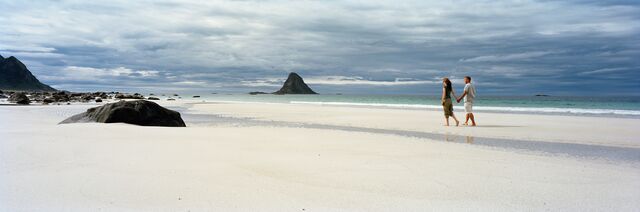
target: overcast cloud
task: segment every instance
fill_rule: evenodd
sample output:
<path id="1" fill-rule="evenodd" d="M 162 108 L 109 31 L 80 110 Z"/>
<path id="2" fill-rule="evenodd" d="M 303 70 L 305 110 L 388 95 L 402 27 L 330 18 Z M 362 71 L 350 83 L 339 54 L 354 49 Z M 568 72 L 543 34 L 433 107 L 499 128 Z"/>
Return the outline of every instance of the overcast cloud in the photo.
<path id="1" fill-rule="evenodd" d="M 40 80 L 56 88 L 76 91 L 95 90 L 151 91 L 156 90 L 188 90 L 214 92 L 274 91 L 290 71 L 299 72 L 317 92 L 366 93 L 433 94 L 439 92 L 439 78 L 447 76 L 459 83 L 464 74 L 473 76 L 481 92 L 489 94 L 522 94 L 547 93 L 559 95 L 618 94 L 636 94 L 640 87 L 640 4 L 635 1 L 532 1 L 524 0 L 502 1 L 373 1 L 278 1 L 86 1 L 16 1 L 0 0 L 0 54 L 5 57 L 13 55 L 21 59 Z"/>

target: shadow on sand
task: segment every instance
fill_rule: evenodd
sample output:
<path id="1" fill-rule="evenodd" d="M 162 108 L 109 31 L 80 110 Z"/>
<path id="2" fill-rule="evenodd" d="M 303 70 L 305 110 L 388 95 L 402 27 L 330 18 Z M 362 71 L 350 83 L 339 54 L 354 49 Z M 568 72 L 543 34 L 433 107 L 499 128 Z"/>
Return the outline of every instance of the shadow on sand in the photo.
<path id="1" fill-rule="evenodd" d="M 521 126 L 505 125 L 479 125 L 475 126 L 467 126 L 470 127 L 487 128 L 512 128 L 523 127 Z"/>

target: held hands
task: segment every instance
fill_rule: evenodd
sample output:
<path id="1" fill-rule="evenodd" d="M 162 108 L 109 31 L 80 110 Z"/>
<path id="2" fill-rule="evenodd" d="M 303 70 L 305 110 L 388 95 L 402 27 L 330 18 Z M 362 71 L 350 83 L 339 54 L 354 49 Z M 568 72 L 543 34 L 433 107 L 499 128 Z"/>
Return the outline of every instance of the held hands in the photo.
<path id="1" fill-rule="evenodd" d="M 459 102 L 460 104 L 461 99 L 460 98 L 456 100 L 458 104 Z"/>

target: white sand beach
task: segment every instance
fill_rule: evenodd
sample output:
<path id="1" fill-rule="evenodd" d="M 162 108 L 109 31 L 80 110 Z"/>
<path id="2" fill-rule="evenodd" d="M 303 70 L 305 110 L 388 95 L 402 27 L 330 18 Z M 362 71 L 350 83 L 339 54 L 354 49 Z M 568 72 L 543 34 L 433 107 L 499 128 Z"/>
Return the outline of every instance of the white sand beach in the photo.
<path id="1" fill-rule="evenodd" d="M 640 129 L 639 120 L 625 118 L 519 114 L 476 113 L 479 127 L 443 127 L 441 111 L 262 103 L 203 103 L 183 101 L 170 102 L 160 101 L 161 105 L 180 111 L 188 128 L 146 127 L 132 125 L 87 123 L 57 125 L 61 120 L 97 105 L 0 106 L 0 211 L 341 211 L 421 211 L 430 210 L 507 211 L 636 211 L 640 209 Z"/>

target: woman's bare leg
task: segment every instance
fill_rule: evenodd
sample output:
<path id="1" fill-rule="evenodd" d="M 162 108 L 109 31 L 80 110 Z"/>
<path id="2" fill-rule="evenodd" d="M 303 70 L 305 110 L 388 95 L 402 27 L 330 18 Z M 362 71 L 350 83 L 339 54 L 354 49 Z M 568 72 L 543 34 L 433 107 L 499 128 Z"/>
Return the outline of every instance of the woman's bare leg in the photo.
<path id="1" fill-rule="evenodd" d="M 456 126 L 459 126 L 459 122 L 460 123 L 458 119 L 456 118 L 454 114 L 452 114 L 452 116 L 456 123 Z"/>

